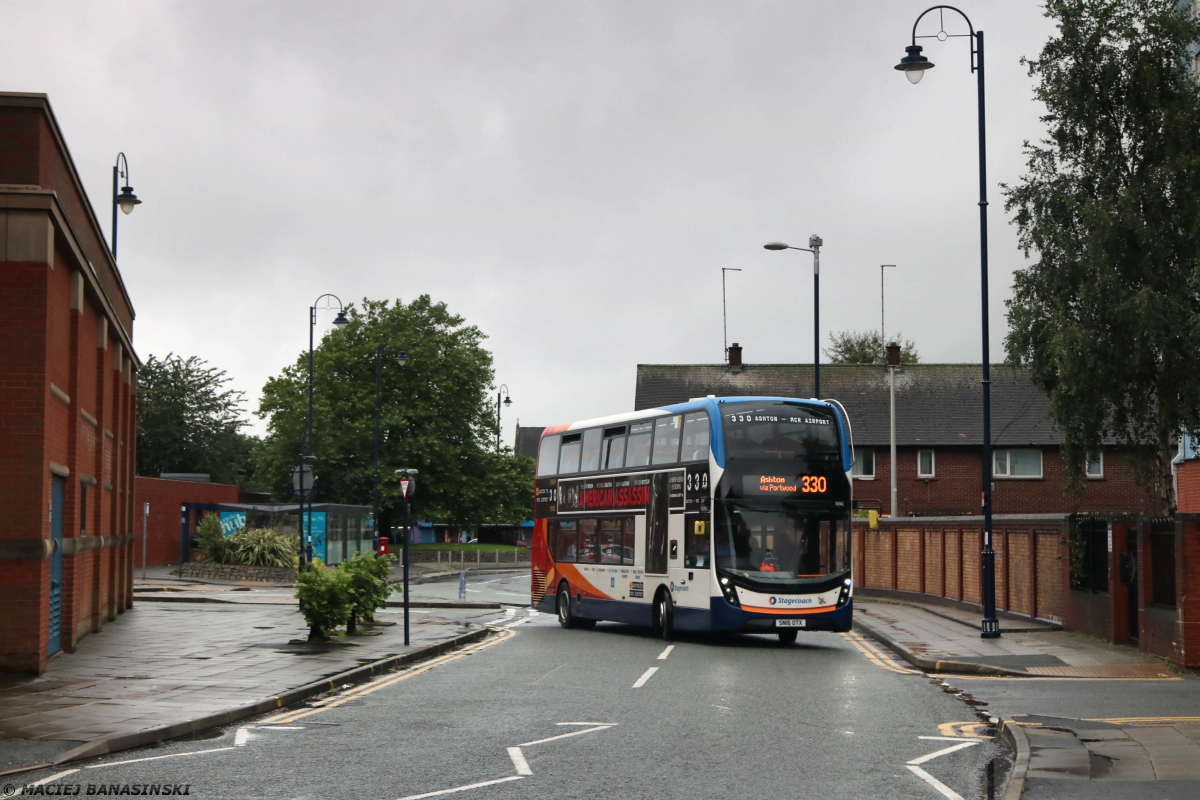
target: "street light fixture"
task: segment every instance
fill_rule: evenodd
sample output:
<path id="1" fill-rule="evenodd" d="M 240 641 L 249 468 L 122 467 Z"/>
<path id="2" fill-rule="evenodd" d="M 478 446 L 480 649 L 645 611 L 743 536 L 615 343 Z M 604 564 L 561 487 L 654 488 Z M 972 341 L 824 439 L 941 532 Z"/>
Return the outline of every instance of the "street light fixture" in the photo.
<path id="1" fill-rule="evenodd" d="M 125 154 L 120 151 L 113 169 L 113 201 L 111 234 L 112 244 L 112 254 L 115 262 L 117 256 L 118 208 L 125 214 L 130 214 L 135 206 L 142 203 L 133 192 L 128 183 L 129 168 Z M 118 191 L 119 178 L 125 178 L 125 186 Z M 125 169 L 121 169 L 123 163 Z"/>
<path id="2" fill-rule="evenodd" d="M 374 418 L 374 471 L 373 518 L 375 545 L 375 549 L 378 553 L 380 532 L 379 521 L 379 453 L 380 407 L 381 357 L 385 345 L 381 344 L 375 348 L 374 360 L 375 364 L 375 395 Z M 403 367 L 407 363 L 408 359 L 406 352 L 402 350 L 396 353 L 395 360 L 399 366 Z"/>
<path id="3" fill-rule="evenodd" d="M 791 249 L 812 252 L 814 257 L 814 398 L 820 398 L 819 361 L 820 357 L 819 290 L 819 255 L 823 240 L 814 234 L 809 237 L 809 248 L 794 247 L 782 242 L 774 242 L 763 245 L 766 250 L 782 250 Z"/>
<path id="4" fill-rule="evenodd" d="M 510 407 L 513 401 L 508 395 L 509 390 L 506 384 L 502 384 L 499 388 L 497 396 L 496 429 L 496 450 L 499 451 L 499 447 L 501 428 L 501 398 L 503 395 L 503 404 L 505 408 Z"/>
<path id="5" fill-rule="evenodd" d="M 332 294 L 323 294 L 316 299 L 310 309 L 310 334 L 308 386 L 307 451 L 305 460 L 309 462 L 317 460 L 313 454 L 313 397 L 314 375 L 314 335 L 318 305 L 322 300 L 329 298 L 337 302 L 338 314 L 333 323 L 339 330 L 344 328 L 350 323 L 343 310 L 343 304 L 337 296 Z M 300 511 L 301 525 L 303 529 L 302 556 L 299 569 L 304 572 L 312 559 L 311 549 L 312 545 L 311 495 L 301 494 Z M 308 498 L 308 515 L 305 514 L 305 502 Z M 333 307 L 328 304 L 320 308 L 329 309 Z"/>
<path id="6" fill-rule="evenodd" d="M 945 40 L 949 38 L 971 38 L 970 65 L 977 78 L 980 248 L 982 347 L 982 403 L 983 425 L 982 464 L 982 507 L 984 520 L 983 547 L 981 556 L 983 615 L 981 630 L 981 638 L 998 638 L 1000 634 L 995 605 L 995 555 L 992 538 L 992 448 L 990 426 L 990 373 L 988 299 L 988 279 L 986 165 L 984 31 L 976 31 L 965 13 L 949 5 L 937 5 L 921 13 L 914 24 L 911 45 L 905 48 L 907 54 L 894 69 L 904 71 L 912 83 L 917 83 L 925 71 L 935 66 L 920 54 L 922 48 L 916 44 L 916 38 Z M 948 34 L 945 29 L 944 13 L 947 9 L 959 14 L 967 24 L 969 34 Z M 916 36 L 917 27 L 925 15 L 935 10 L 939 12 L 939 30 L 935 35 Z"/>

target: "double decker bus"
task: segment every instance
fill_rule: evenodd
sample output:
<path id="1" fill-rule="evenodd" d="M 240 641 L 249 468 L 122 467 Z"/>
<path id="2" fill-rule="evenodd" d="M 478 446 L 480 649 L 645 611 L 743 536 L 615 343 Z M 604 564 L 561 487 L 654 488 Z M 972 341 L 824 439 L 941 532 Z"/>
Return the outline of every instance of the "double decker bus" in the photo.
<path id="1" fill-rule="evenodd" d="M 781 398 L 710 397 L 685 403 L 547 428 L 541 437 L 537 467 L 532 578 L 532 606 L 557 615 L 563 627 L 592 627 L 598 619 L 654 627 L 667 639 L 674 630 L 776 633 L 783 643 L 795 642 L 799 630 L 848 631 L 852 624 L 851 529 L 851 430 L 843 408 L 837 402 Z"/>

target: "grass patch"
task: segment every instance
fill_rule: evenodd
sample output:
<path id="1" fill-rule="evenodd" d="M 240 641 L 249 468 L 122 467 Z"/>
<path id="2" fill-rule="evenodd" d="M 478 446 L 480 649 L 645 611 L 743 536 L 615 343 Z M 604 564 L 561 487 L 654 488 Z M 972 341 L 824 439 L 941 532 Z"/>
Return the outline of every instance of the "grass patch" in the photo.
<path id="1" fill-rule="evenodd" d="M 510 545 L 494 544 L 434 543 L 410 544 L 410 550 L 468 552 L 472 553 L 477 552 L 486 553 L 524 551 L 528 549 Z"/>

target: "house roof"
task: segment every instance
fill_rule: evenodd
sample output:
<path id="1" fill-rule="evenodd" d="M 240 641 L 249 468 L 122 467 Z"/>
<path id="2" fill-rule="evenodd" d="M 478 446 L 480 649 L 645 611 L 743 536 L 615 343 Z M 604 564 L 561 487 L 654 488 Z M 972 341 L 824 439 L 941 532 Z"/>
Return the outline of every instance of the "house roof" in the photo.
<path id="1" fill-rule="evenodd" d="M 919 364 L 904 366 L 896 375 L 896 429 L 898 446 L 917 447 L 978 446 L 982 444 L 981 369 L 979 364 Z M 637 370 L 635 410 L 654 408 L 708 395 L 810 397 L 813 393 L 813 369 L 811 364 L 746 365 L 741 373 L 732 373 L 726 364 L 686 365 L 640 365 Z M 991 426 L 994 446 L 1058 446 L 1064 440 L 1050 422 L 1048 398 L 1033 386 L 1025 369 L 993 364 L 991 371 Z M 878 365 L 820 365 L 822 396 L 842 402 L 850 419 L 855 445 L 880 447 L 889 445 L 889 384 L 886 368 Z"/>

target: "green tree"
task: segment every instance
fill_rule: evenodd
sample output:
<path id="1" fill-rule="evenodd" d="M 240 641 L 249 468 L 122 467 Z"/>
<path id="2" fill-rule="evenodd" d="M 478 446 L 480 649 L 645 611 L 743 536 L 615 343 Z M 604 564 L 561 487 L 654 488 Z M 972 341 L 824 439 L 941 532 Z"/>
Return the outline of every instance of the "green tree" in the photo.
<path id="1" fill-rule="evenodd" d="M 1049 396 L 1053 420 L 1064 436 L 1063 453 L 1073 485 L 1079 486 L 1087 458 L 1110 436 L 1123 442 L 1143 484 L 1158 489 L 1166 511 L 1175 507 L 1170 477 L 1170 440 L 1180 431 L 1200 429 L 1200 372 L 1194 365 L 1200 346 L 1200 229 L 1200 93 L 1191 71 L 1190 45 L 1200 40 L 1200 25 L 1177 0 L 1047 0 L 1046 15 L 1058 21 L 1058 34 L 1048 41 L 1037 60 L 1023 60 L 1036 82 L 1035 96 L 1046 108 L 1047 137 L 1035 146 L 1026 142 L 1027 172 L 1017 185 L 1004 188 L 1025 254 L 1036 253 L 1036 263 L 1016 275 L 1006 347 L 1010 361 L 1029 365 L 1033 382 Z"/>
<path id="2" fill-rule="evenodd" d="M 833 364 L 886 364 L 885 343 L 879 331 L 844 331 L 830 333 L 830 346 L 823 351 Z M 901 344 L 901 362 L 907 364 L 919 364 L 919 355 L 912 340 L 903 340 L 901 334 L 897 334 L 887 341 Z"/>
<path id="3" fill-rule="evenodd" d="M 188 358 L 169 354 L 161 360 L 151 355 L 139 371 L 137 389 L 137 470 L 139 475 L 156 476 L 163 472 L 209 473 L 215 482 L 238 483 L 239 471 L 244 471 L 255 440 L 240 431 L 247 423 L 242 417 L 243 393 L 223 387 L 230 381 L 224 371 L 208 366 L 206 361 L 194 356 Z"/>
<path id="4" fill-rule="evenodd" d="M 491 354 L 483 348 L 484 334 L 425 295 L 409 303 L 367 300 L 345 308 L 350 322 L 343 330 L 330 331 L 314 352 L 314 472 L 317 501 L 371 505 L 373 494 L 373 449 L 376 347 L 382 344 L 380 438 L 380 506 L 383 513 L 397 511 L 402 506 L 395 469 L 417 468 L 419 490 L 411 502 L 413 515 L 466 528 L 483 523 L 511 523 L 530 517 L 533 491 L 533 462 L 506 449 L 495 453 Z M 265 385 L 258 415 L 268 420 L 268 434 L 254 453 L 256 477 L 280 498 L 290 493 L 292 473 L 306 433 L 308 356 L 306 352 Z M 409 358 L 405 366 L 397 364 L 393 355 L 403 349 Z"/>

